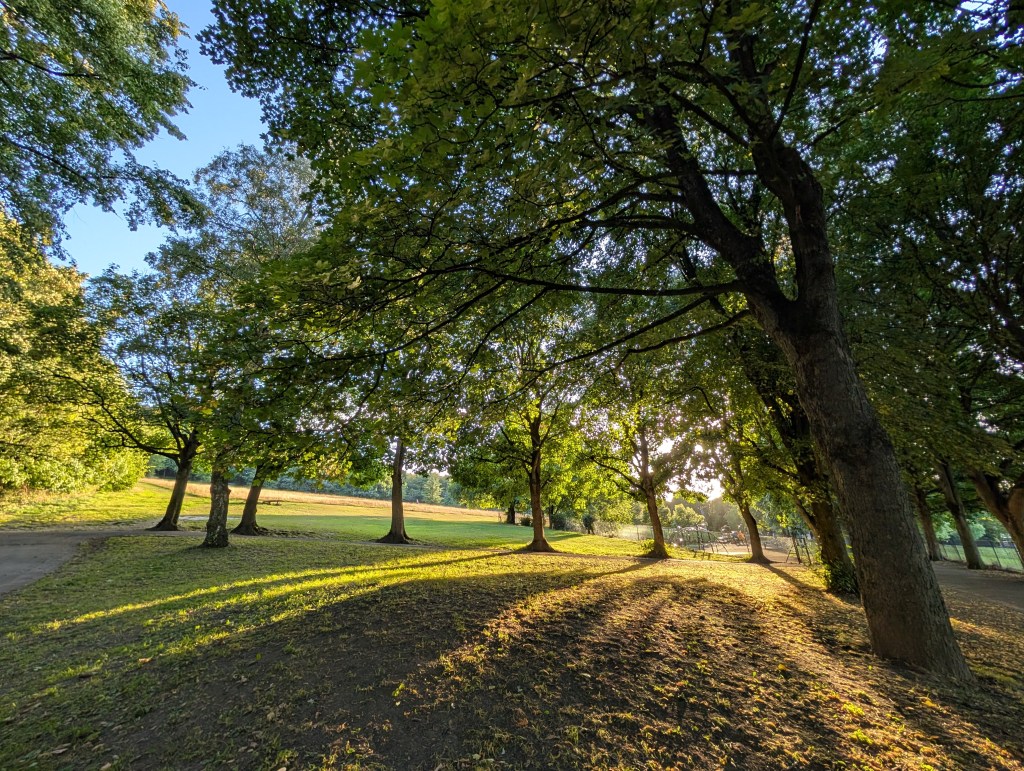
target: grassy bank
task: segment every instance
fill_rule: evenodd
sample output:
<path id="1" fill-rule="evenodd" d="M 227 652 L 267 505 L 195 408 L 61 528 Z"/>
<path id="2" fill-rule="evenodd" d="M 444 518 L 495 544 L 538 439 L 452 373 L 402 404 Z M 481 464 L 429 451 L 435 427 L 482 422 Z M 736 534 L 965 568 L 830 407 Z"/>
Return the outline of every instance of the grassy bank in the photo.
<path id="1" fill-rule="evenodd" d="M 884 664 L 869 654 L 861 609 L 822 593 L 810 572 L 724 563 L 672 563 L 358 545 L 335 540 L 239 539 L 227 550 L 200 550 L 191 538 L 114 538 L 31 587 L 0 600 L 0 655 L 5 664 L 0 690 L 0 768 L 313 768 L 830 768 L 1022 768 L 1024 615 L 954 594 L 950 599 L 957 633 L 980 679 L 978 688 L 957 689 Z"/>

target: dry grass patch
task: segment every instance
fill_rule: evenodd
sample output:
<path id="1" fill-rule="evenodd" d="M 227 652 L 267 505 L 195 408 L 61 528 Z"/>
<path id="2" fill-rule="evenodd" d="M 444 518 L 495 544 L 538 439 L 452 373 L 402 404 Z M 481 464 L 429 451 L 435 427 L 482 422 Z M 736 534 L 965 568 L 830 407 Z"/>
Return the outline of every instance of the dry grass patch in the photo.
<path id="1" fill-rule="evenodd" d="M 261 496 L 261 505 L 269 507 L 284 503 L 305 504 L 317 506 L 327 506 L 353 509 L 363 513 L 367 510 L 383 512 L 390 512 L 391 502 L 387 500 L 321 493 L 281 490 L 265 488 Z M 502 517 L 499 512 L 448 506 L 409 502 L 405 502 L 404 509 L 407 514 L 420 514 L 441 515 L 456 521 L 495 521 Z M 192 482 L 187 485 L 187 495 L 209 499 L 209 484 Z M 230 486 L 232 503 L 243 503 L 249 488 L 244 486 Z M 155 479 L 145 479 L 144 484 L 170 491 L 173 487 L 173 480 Z M 273 513 L 273 508 L 266 508 L 265 513 Z"/>

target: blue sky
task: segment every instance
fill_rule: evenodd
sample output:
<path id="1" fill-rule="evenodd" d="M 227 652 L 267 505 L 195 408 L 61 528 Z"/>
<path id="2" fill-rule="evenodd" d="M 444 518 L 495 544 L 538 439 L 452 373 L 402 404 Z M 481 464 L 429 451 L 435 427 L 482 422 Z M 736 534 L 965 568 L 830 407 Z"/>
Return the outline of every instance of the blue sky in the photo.
<path id="1" fill-rule="evenodd" d="M 167 0 L 167 6 L 181 18 L 191 38 L 181 40 L 181 47 L 188 53 L 189 75 L 198 85 L 189 92 L 190 110 L 177 117 L 176 124 L 188 138 L 184 142 L 162 134 L 136 153 L 137 157 L 142 162 L 170 170 L 182 178 L 189 179 L 193 171 L 204 165 L 220 151 L 244 143 L 261 145 L 262 128 L 258 103 L 234 93 L 228 87 L 221 67 L 217 67 L 199 53 L 194 36 L 212 21 L 211 0 Z M 123 217 L 91 206 L 78 205 L 64 217 L 68 235 L 65 248 L 80 270 L 93 275 L 100 273 L 110 264 L 118 264 L 123 271 L 145 267 L 144 257 L 164 240 L 169 231 L 154 227 L 141 227 L 133 233 Z"/>

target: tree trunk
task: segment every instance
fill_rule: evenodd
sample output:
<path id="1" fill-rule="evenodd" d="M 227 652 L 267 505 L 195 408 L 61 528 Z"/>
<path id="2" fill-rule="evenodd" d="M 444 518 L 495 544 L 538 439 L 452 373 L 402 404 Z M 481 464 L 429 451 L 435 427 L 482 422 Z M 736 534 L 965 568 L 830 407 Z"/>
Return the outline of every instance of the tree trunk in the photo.
<path id="1" fill-rule="evenodd" d="M 793 367 L 797 394 L 809 418 L 814 440 L 830 472 L 836 495 L 850 530 L 855 557 L 855 567 L 874 653 L 953 678 L 969 680 L 973 678 L 954 636 L 945 604 L 914 518 L 893 447 L 870 404 L 858 376 L 840 323 L 829 254 L 828 271 L 834 291 L 818 298 L 819 308 L 808 302 L 789 310 L 783 323 L 768 319 L 767 331 L 776 338 Z"/>
<path id="2" fill-rule="evenodd" d="M 1002 524 L 1009 534 L 1021 558 L 1024 559 L 1024 476 L 1018 479 L 1011 488 L 1009 494 L 1005 494 L 1000 488 L 997 479 L 986 474 L 978 469 L 970 469 L 969 476 L 982 502 L 994 517 Z"/>
<path id="3" fill-rule="evenodd" d="M 178 531 L 178 523 L 182 506 L 194 461 L 198 448 L 198 442 L 193 443 L 191 439 L 183 447 L 178 459 L 174 485 L 172 489 L 171 497 L 162 519 L 155 525 L 148 529 L 156 531 Z"/>
<path id="4" fill-rule="evenodd" d="M 740 513 L 748 532 L 751 551 L 750 563 L 767 564 L 770 562 L 764 554 L 758 528 L 758 525 L 750 510 L 750 506 L 746 499 L 740 496 L 738 506 Z"/>
<path id="5" fill-rule="evenodd" d="M 980 569 L 984 567 L 979 550 L 970 531 L 967 519 L 967 513 L 962 501 L 952 469 L 947 462 L 941 462 L 938 468 L 939 484 L 946 504 L 960 539 L 968 569 Z"/>
<path id="6" fill-rule="evenodd" d="M 516 511 L 515 507 L 516 503 L 516 499 L 514 497 L 509 504 L 507 511 L 505 520 L 506 524 L 516 525 Z"/>
<path id="7" fill-rule="evenodd" d="M 648 515 L 651 523 L 654 544 L 652 549 L 646 556 L 661 559 L 669 558 L 664 536 L 663 527 L 659 514 L 657 497 L 652 480 L 648 477 L 642 483 Z"/>
<path id="8" fill-rule="evenodd" d="M 531 452 L 531 460 L 528 475 L 532 514 L 533 540 L 526 547 L 526 551 L 541 552 L 551 552 L 555 551 L 546 540 L 544 532 L 544 514 L 541 502 L 541 453 L 542 441 L 540 429 L 542 416 L 538 415 L 530 420 Z"/>
<path id="9" fill-rule="evenodd" d="M 406 532 L 404 520 L 403 482 L 405 447 L 402 438 L 397 438 L 393 467 L 391 499 L 391 526 L 389 532 L 377 541 L 382 543 L 401 544 L 407 544 L 412 542 Z"/>
<path id="10" fill-rule="evenodd" d="M 644 495 L 648 514 L 652 529 L 654 545 L 648 556 L 659 559 L 665 559 L 669 558 L 662 525 L 658 509 L 657 492 L 650 466 L 650 456 L 646 428 L 641 428 L 638 433 L 640 456 L 640 488 Z"/>
<path id="11" fill-rule="evenodd" d="M 220 548 L 228 546 L 227 517 L 228 513 L 230 490 L 226 474 L 223 469 L 215 468 L 212 473 L 210 489 L 211 503 L 209 517 L 206 528 L 206 536 L 202 546 Z"/>
<path id="12" fill-rule="evenodd" d="M 810 509 L 797 500 L 797 506 L 816 540 L 822 565 L 826 587 L 829 592 L 859 594 L 856 572 L 848 550 L 839 519 L 830 500 L 818 496 L 825 491 L 808 490 Z"/>
<path id="13" fill-rule="evenodd" d="M 930 561 L 939 561 L 943 560 L 941 549 L 937 539 L 931 512 L 927 502 L 927 493 L 918 485 L 914 485 L 914 499 L 920 523 L 924 534 Z"/>
<path id="14" fill-rule="evenodd" d="M 764 330 L 782 350 L 794 376 L 796 394 L 807 415 L 815 445 L 824 464 L 852 538 L 856 571 L 874 653 L 939 674 L 968 681 L 974 679 L 954 636 L 945 603 L 917 526 L 894 450 L 860 383 L 840 314 L 833 256 L 828 240 L 828 219 L 823 190 L 810 164 L 773 127 L 773 121 L 757 119 L 748 124 L 757 139 L 749 144 L 757 177 L 780 202 L 794 259 L 795 300 L 784 292 L 762 239 L 739 229 L 721 208 L 691 147 L 686 143 L 672 108 L 666 105 L 643 115 L 648 124 L 667 145 L 668 161 L 676 174 L 677 185 L 703 241 L 721 254 L 734 270 L 750 308 Z M 737 44 L 729 53 L 741 72 L 749 70 L 748 49 Z"/>
<path id="15" fill-rule="evenodd" d="M 813 450 L 813 439 L 807 413 L 792 391 L 792 382 L 780 380 L 777 373 L 785 367 L 784 355 L 779 347 L 767 338 L 741 340 L 734 335 L 738 355 L 748 380 L 754 387 L 768 411 L 773 424 L 796 469 L 798 481 L 810 502 L 810 511 L 800 501 L 796 501 L 801 514 L 817 540 L 827 591 L 841 593 L 859 593 L 854 566 L 847 549 L 839 518 L 832 505 L 832 489 Z"/>
<path id="16" fill-rule="evenodd" d="M 254 478 L 247 495 L 240 522 L 231 532 L 235 534 L 252 536 L 259 535 L 266 535 L 269 531 L 257 524 L 256 517 L 259 499 L 263 488 L 263 476 L 258 474 Z"/>

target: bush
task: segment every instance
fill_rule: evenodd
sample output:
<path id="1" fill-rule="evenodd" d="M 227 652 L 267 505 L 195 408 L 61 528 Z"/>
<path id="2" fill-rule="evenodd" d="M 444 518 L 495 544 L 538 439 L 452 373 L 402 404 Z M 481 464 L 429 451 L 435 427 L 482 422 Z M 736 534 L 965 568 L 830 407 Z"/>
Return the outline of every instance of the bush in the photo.
<path id="1" fill-rule="evenodd" d="M 526 527 L 532 527 L 532 515 L 524 515 L 520 517 L 519 524 Z"/>
<path id="2" fill-rule="evenodd" d="M 570 530 L 570 521 L 571 517 L 570 514 L 563 512 L 556 512 L 551 515 L 551 525 L 552 529 L 563 530 Z"/>

